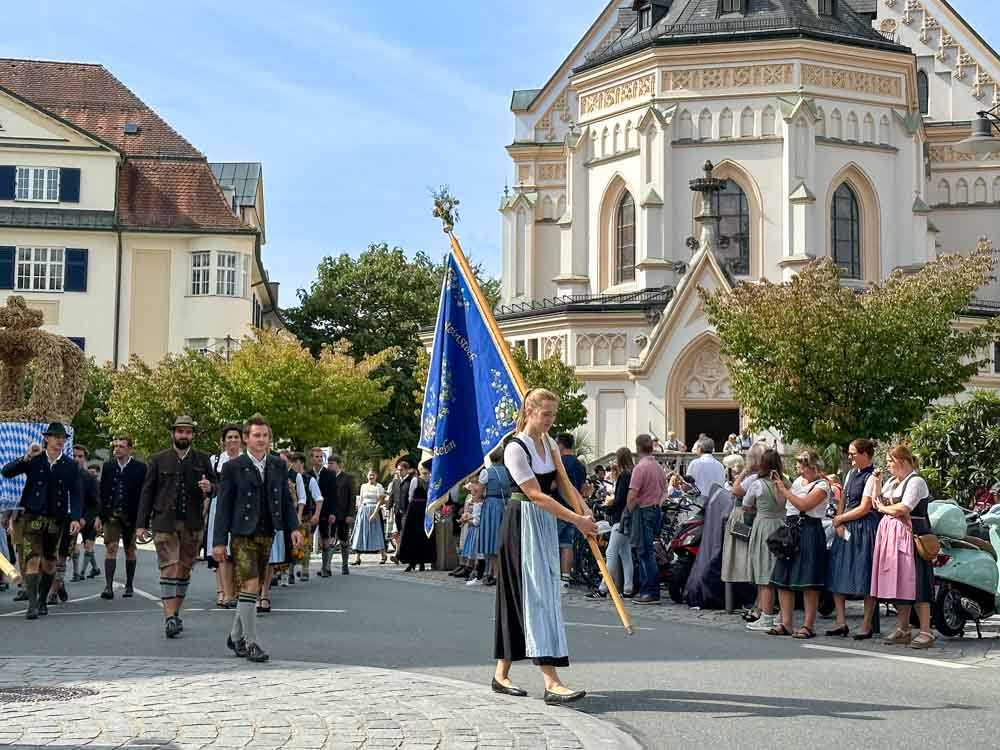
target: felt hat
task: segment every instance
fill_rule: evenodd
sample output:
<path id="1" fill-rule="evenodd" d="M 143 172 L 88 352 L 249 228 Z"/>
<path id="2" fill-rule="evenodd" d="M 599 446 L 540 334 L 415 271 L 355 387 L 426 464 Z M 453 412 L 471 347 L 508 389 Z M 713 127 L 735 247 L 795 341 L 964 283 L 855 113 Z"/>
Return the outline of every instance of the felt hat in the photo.
<path id="1" fill-rule="evenodd" d="M 48 436 L 57 437 L 68 437 L 68 434 L 63 423 L 59 422 L 51 422 L 43 433 L 43 436 L 50 437 Z"/>

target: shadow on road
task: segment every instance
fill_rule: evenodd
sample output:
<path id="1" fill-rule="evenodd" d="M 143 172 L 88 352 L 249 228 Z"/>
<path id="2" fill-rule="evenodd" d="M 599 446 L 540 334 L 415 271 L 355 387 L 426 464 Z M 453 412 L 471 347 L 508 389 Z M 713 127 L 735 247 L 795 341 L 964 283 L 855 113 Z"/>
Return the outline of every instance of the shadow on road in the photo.
<path id="1" fill-rule="evenodd" d="M 860 702 L 714 693 L 703 693 L 688 691 L 642 690 L 638 691 L 605 691 L 597 695 L 592 694 L 580 708 L 591 714 L 612 713 L 626 711 L 711 714 L 716 718 L 757 718 L 816 717 L 865 721 L 885 721 L 887 717 L 872 714 L 896 712 L 930 712 L 943 709 L 974 711 L 985 709 L 978 706 L 947 704 L 935 707 L 913 706 Z"/>

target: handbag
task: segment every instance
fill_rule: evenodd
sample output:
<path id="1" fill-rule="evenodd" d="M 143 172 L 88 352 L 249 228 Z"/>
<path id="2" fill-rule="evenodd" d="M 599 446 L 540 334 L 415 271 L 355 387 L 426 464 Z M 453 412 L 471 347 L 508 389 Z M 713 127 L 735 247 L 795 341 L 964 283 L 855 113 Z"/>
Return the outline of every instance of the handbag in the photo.
<path id="1" fill-rule="evenodd" d="M 767 545 L 771 553 L 778 559 L 787 561 L 798 557 L 801 544 L 800 532 L 801 514 L 787 517 L 785 524 L 770 534 L 767 539 Z"/>
<path id="2" fill-rule="evenodd" d="M 735 521 L 730 528 L 730 535 L 746 541 L 749 541 L 754 523 L 755 513 L 751 513 L 744 510 L 743 521 Z"/>
<path id="3" fill-rule="evenodd" d="M 940 552 L 941 546 L 938 537 L 934 534 L 926 534 L 918 535 L 914 534 L 913 538 L 917 555 L 924 560 L 930 562 L 935 560 Z"/>

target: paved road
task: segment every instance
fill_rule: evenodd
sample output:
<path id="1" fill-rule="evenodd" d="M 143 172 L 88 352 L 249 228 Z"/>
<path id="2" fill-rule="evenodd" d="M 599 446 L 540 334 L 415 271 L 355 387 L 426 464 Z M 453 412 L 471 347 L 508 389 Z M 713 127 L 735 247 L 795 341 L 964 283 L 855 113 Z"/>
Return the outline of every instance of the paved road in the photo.
<path id="1" fill-rule="evenodd" d="M 824 743 L 846 748 L 907 744 L 960 744 L 964 749 L 996 747 L 994 720 L 1000 687 L 1000 670 L 883 647 L 855 648 L 852 642 L 820 638 L 807 644 L 746 633 L 731 625 L 723 627 L 680 608 L 636 611 L 637 635 L 625 639 L 611 609 L 567 597 L 565 608 L 573 667 L 564 673 L 569 684 L 591 690 L 579 711 L 623 729 L 647 748 L 718 745 L 730 748 L 799 748 Z M 370 667 L 487 685 L 491 675 L 492 591 L 464 588 L 437 574 L 402 574 L 397 567 L 367 564 L 359 572 L 274 591 L 274 612 L 259 621 L 259 630 L 274 662 L 255 673 L 260 680 L 307 661 L 318 669 Z M 94 581 L 72 586 L 72 596 L 86 599 L 58 609 L 35 626 L 22 620 L 8 595 L 0 603 L 0 641 L 3 654 L 115 657 L 169 657 L 203 663 L 207 674 L 226 656 L 224 641 L 231 613 L 213 608 L 214 582 L 208 571 L 198 569 L 191 587 L 183 639 L 166 641 L 156 603 L 143 598 L 105 602 L 95 597 L 101 587 Z M 441 708 L 459 717 L 484 695 L 473 687 L 439 695 Z M 137 586 L 153 594 L 157 584 L 151 554 L 143 553 Z M 542 690 L 532 666 L 518 666 L 513 676 L 537 698 Z M 548 709 L 563 718 L 581 717 L 564 709 Z M 395 695 L 391 675 L 385 676 L 387 696 Z M 525 714 L 539 706 L 537 701 L 524 701 Z"/>

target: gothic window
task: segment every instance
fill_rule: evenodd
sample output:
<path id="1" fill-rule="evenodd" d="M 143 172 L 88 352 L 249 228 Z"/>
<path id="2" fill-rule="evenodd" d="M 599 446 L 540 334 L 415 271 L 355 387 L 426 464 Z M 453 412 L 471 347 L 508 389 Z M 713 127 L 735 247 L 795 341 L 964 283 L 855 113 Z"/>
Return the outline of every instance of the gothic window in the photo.
<path id="1" fill-rule="evenodd" d="M 816 135 L 819 137 L 826 137 L 827 134 L 825 112 L 821 106 L 817 111 Z"/>
<path id="2" fill-rule="evenodd" d="M 710 140 L 712 137 L 712 114 L 708 109 L 704 109 L 699 117 L 698 134 L 700 140 Z"/>
<path id="3" fill-rule="evenodd" d="M 830 127 L 828 132 L 828 136 L 833 139 L 840 140 L 843 138 L 843 123 L 842 116 L 839 109 L 834 109 L 831 115 Z"/>
<path id="4" fill-rule="evenodd" d="M 879 130 L 879 143 L 883 145 L 892 145 L 892 140 L 891 125 L 889 117 L 887 115 L 883 115 L 880 121 Z"/>
<path id="5" fill-rule="evenodd" d="M 680 115 L 678 132 L 680 140 L 691 140 L 693 137 L 693 122 L 691 114 L 688 110 L 683 110 Z"/>
<path id="6" fill-rule="evenodd" d="M 749 273 L 751 240 L 750 233 L 750 217 L 748 200 L 740 186 L 732 180 L 728 180 L 726 188 L 716 194 L 716 211 L 720 217 L 719 233 L 721 237 L 727 237 L 729 241 L 728 247 L 720 248 L 717 252 L 720 261 L 729 266 L 732 272 L 737 275 L 745 275 Z"/>
<path id="7" fill-rule="evenodd" d="M 947 205 L 951 203 L 951 193 L 950 186 L 947 180 L 943 179 L 938 183 L 938 203 L 941 205 Z"/>
<path id="8" fill-rule="evenodd" d="M 720 116 L 719 133 L 719 138 L 732 138 L 733 134 L 733 116 L 731 111 L 729 108 L 725 108 Z"/>
<path id="9" fill-rule="evenodd" d="M 993 182 L 992 197 L 994 203 L 1000 203 L 1000 177 L 996 177 Z"/>
<path id="10" fill-rule="evenodd" d="M 762 117 L 762 130 L 761 135 L 764 137 L 773 137 L 776 133 L 775 125 L 776 121 L 775 111 L 772 106 L 767 106 L 763 112 Z"/>
<path id="11" fill-rule="evenodd" d="M 876 131 L 874 118 L 872 117 L 871 112 L 865 115 L 863 122 L 863 143 L 875 143 L 876 137 Z"/>
<path id="12" fill-rule="evenodd" d="M 922 115 L 927 115 L 929 112 L 929 83 L 927 73 L 921 69 L 917 74 L 917 92 L 918 96 L 919 110 Z"/>
<path id="13" fill-rule="evenodd" d="M 964 178 L 957 181 L 955 202 L 960 205 L 969 204 L 969 190 L 968 185 Z"/>
<path id="14" fill-rule="evenodd" d="M 754 121 L 755 117 L 754 112 L 750 107 L 746 107 L 741 114 L 740 136 L 746 138 L 752 138 L 754 135 Z"/>
<path id="15" fill-rule="evenodd" d="M 847 121 L 847 125 L 846 140 L 854 142 L 858 142 L 860 138 L 859 120 L 855 112 L 851 111 L 848 116 Z"/>
<path id="16" fill-rule="evenodd" d="M 834 195 L 831 212 L 833 260 L 847 278 L 861 279 L 861 233 L 860 206 L 856 195 L 847 183 L 843 183 L 837 189 Z"/>
<path id="17" fill-rule="evenodd" d="M 618 284 L 635 280 L 635 203 L 630 193 L 625 192 L 620 201 L 616 213 L 616 225 L 614 262 L 614 283 Z"/>
<path id="18" fill-rule="evenodd" d="M 988 201 L 987 186 L 986 181 L 982 178 L 978 178 L 974 186 L 974 203 L 985 203 Z"/>

